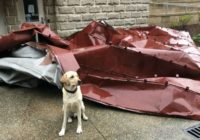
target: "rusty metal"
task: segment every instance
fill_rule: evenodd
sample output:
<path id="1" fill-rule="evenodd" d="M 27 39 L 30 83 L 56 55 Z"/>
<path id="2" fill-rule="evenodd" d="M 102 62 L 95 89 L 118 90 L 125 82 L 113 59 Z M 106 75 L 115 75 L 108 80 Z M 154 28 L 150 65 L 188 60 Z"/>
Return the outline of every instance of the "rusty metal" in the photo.
<path id="1" fill-rule="evenodd" d="M 115 29 L 104 22 L 99 22 L 93 21 L 81 31 L 74 34 L 63 40 L 56 35 L 54 36 L 51 32 L 51 38 L 53 38 L 59 42 L 58 44 L 49 42 L 49 32 L 41 31 L 39 27 L 26 24 L 23 26 L 23 30 L 17 31 L 23 33 L 26 31 L 26 34 L 20 43 L 30 41 L 32 40 L 33 28 L 46 38 L 39 38 L 44 42 L 51 45 L 46 45 L 48 49 L 64 71 L 73 70 L 77 70 L 83 82 L 81 87 L 85 98 L 106 105 L 135 112 L 176 116 L 200 120 L 200 52 L 190 37 L 189 33 L 155 26 L 125 29 Z M 6 42 L 4 38 L 0 38 L 0 50 L 3 51 L 13 46 L 12 41 Z M 65 45 L 59 45 L 63 41 Z M 1 45 L 7 46 L 6 48 Z"/>

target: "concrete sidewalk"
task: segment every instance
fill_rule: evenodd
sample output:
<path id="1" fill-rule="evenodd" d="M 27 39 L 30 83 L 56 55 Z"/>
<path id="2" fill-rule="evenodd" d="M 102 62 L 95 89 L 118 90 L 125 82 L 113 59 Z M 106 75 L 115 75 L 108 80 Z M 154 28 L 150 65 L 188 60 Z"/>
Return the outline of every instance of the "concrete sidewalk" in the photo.
<path id="1" fill-rule="evenodd" d="M 61 92 L 55 87 L 48 85 L 39 86 L 39 87 L 31 89 L 13 86 L 1 85 L 0 88 L 0 140 L 57 140 L 61 139 L 74 140 L 135 140 L 190 140 L 193 138 L 184 133 L 182 129 L 187 128 L 196 124 L 199 124 L 199 121 L 178 118 L 143 115 L 120 110 L 107 107 L 85 100 L 86 109 L 86 113 L 89 117 L 89 121 L 83 121 L 83 133 L 79 135 L 76 132 L 77 120 L 70 124 L 67 124 L 67 130 L 64 137 L 59 137 L 58 134 L 61 128 L 62 120 L 62 99 Z"/>

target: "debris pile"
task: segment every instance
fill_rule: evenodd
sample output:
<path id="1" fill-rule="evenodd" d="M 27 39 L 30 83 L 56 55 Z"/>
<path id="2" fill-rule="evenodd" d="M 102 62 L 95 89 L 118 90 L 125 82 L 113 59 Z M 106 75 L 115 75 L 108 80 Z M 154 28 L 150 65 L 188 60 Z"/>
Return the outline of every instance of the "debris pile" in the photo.
<path id="1" fill-rule="evenodd" d="M 200 120 L 200 52 L 187 32 L 154 26 L 125 29 L 116 29 L 102 21 L 98 22 L 94 21 L 82 30 L 64 39 L 55 34 L 45 25 L 41 25 L 23 24 L 21 30 L 9 34 L 5 36 L 0 37 L 0 52 L 1 56 L 0 63 L 0 81 L 4 82 L 28 87 L 37 85 L 38 79 L 43 80 L 60 87 L 59 79 L 62 73 L 69 70 L 74 70 L 78 72 L 83 82 L 81 87 L 85 98 L 106 105 L 135 112 L 178 116 L 187 118 Z"/>

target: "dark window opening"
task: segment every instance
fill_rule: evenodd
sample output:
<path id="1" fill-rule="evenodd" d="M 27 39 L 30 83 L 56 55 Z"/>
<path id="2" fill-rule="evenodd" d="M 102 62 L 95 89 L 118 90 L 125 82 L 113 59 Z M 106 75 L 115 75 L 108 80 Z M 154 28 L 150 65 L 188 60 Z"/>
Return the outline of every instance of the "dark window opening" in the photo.
<path id="1" fill-rule="evenodd" d="M 25 18 L 27 22 L 37 22 L 39 21 L 39 17 L 38 8 L 37 0 L 23 0 L 24 6 Z"/>

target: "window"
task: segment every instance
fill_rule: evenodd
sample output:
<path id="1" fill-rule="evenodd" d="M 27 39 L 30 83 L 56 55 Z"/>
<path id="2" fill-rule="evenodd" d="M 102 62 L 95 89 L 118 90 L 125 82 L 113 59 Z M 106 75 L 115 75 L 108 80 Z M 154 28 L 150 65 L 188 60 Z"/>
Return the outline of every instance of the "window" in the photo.
<path id="1" fill-rule="evenodd" d="M 26 22 L 39 23 L 43 23 L 44 21 L 44 11 L 43 0 L 16 0 L 17 5 L 18 19 L 20 22 L 21 23 Z"/>
<path id="2" fill-rule="evenodd" d="M 38 7 L 37 0 L 23 0 L 24 7 L 25 17 L 26 22 L 38 22 L 39 20 L 39 16 Z"/>

